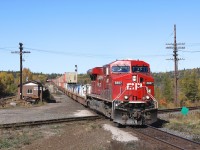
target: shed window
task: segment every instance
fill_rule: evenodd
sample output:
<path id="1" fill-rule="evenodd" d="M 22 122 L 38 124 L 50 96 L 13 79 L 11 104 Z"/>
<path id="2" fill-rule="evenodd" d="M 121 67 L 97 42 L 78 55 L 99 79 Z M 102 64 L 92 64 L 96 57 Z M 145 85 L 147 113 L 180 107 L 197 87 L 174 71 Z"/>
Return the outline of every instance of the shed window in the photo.
<path id="1" fill-rule="evenodd" d="M 28 89 L 27 94 L 32 94 L 32 92 L 33 94 L 32 89 Z"/>

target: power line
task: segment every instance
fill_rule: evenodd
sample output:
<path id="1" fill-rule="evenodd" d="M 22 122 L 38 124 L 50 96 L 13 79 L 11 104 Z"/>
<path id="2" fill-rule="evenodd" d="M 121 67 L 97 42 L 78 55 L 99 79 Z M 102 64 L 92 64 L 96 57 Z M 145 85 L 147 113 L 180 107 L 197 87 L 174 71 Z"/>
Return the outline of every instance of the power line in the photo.
<path id="1" fill-rule="evenodd" d="M 185 50 L 178 50 L 182 52 L 193 53 L 199 53 L 200 51 L 200 50 L 191 51 Z"/>
<path id="2" fill-rule="evenodd" d="M 78 56 L 82 56 L 91 57 L 95 56 L 106 57 L 110 55 L 93 54 L 81 53 L 67 52 L 63 51 L 59 51 L 45 50 L 41 49 L 29 48 L 26 47 L 24 48 L 30 50 L 35 51 L 48 53 L 59 54 L 65 55 Z"/>
<path id="3" fill-rule="evenodd" d="M 200 46 L 200 43 L 186 43 L 187 46 Z"/>
<path id="4" fill-rule="evenodd" d="M 17 48 L 15 47 L 1 47 L 0 50 L 13 51 L 10 49 Z"/>
<path id="5" fill-rule="evenodd" d="M 111 58 L 115 57 L 117 56 L 112 54 L 112 55 L 99 54 L 83 53 L 77 53 L 71 52 L 59 51 L 47 50 L 41 49 L 31 48 L 25 47 L 25 49 L 33 51 L 42 52 L 46 53 L 59 54 L 71 56 L 75 56 L 88 57 L 97 57 L 106 58 L 104 57 Z M 166 54 L 162 55 L 154 54 L 156 55 L 134 55 L 134 57 L 159 57 L 170 56 L 170 54 Z M 122 56 L 121 54 L 117 57 L 125 57 L 127 56 Z"/>

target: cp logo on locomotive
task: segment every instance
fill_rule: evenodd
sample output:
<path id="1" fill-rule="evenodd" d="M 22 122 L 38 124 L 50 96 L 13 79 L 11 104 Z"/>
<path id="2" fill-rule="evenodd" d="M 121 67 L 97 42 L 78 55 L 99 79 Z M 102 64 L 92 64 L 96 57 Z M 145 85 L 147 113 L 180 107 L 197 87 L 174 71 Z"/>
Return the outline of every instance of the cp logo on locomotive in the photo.
<path id="1" fill-rule="evenodd" d="M 137 90 L 137 89 L 142 87 L 142 83 L 127 83 L 126 89 L 129 90 Z"/>

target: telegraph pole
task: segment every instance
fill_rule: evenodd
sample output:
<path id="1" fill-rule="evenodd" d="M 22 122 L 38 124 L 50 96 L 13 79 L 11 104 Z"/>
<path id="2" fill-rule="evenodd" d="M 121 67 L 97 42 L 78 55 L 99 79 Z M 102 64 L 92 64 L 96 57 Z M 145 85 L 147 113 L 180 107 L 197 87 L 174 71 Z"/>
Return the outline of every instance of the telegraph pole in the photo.
<path id="1" fill-rule="evenodd" d="M 173 49 L 173 54 L 174 58 L 169 60 L 174 60 L 174 103 L 177 107 L 179 102 L 178 101 L 178 61 L 180 60 L 184 60 L 179 58 L 178 57 L 178 49 L 185 49 L 185 47 L 181 46 L 183 47 L 179 46 L 181 47 L 177 47 L 177 45 L 185 45 L 185 43 L 177 43 L 176 40 L 176 25 L 174 25 L 174 43 L 168 43 L 165 45 L 171 45 L 165 48 L 169 49 Z"/>
<path id="2" fill-rule="evenodd" d="M 19 50 L 21 51 L 15 51 L 11 53 L 19 53 L 20 55 L 20 99 L 22 99 L 22 94 L 23 96 L 22 91 L 22 65 L 23 67 L 22 62 L 23 60 L 22 55 L 25 53 L 30 53 L 30 51 L 23 51 L 23 44 L 21 43 L 19 43 L 19 47 L 20 45 Z"/>
<path id="3" fill-rule="evenodd" d="M 23 44 L 21 43 L 19 43 L 20 47 L 19 46 L 20 52 L 20 99 L 22 99 L 22 58 L 23 46 L 22 48 Z"/>

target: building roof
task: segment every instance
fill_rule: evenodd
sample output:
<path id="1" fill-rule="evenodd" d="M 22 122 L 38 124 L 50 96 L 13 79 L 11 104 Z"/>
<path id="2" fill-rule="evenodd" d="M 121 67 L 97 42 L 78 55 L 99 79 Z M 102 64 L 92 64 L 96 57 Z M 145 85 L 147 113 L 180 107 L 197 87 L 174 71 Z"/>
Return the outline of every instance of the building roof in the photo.
<path id="1" fill-rule="evenodd" d="M 43 86 L 41 82 L 33 80 L 25 82 L 21 85 L 29 84 L 30 83 L 37 84 L 41 86 Z M 18 88 L 20 85 L 19 83 Z"/>

